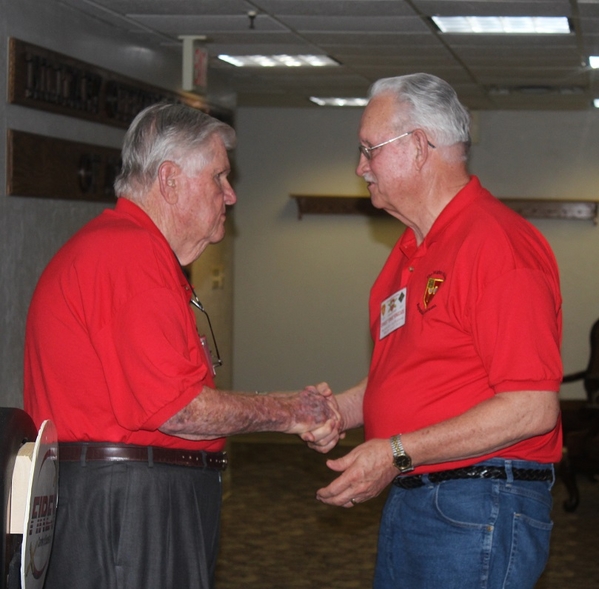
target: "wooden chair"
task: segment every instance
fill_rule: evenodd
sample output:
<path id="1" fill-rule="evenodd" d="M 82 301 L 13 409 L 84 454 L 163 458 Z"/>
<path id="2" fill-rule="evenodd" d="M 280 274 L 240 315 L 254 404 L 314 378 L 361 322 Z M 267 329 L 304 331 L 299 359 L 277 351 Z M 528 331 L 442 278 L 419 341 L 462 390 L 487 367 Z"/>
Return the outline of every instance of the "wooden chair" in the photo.
<path id="1" fill-rule="evenodd" d="M 599 319 L 592 326 L 590 337 L 591 351 L 588 365 L 586 370 L 563 376 L 564 383 L 582 380 L 587 396 L 585 401 L 562 402 L 562 419 L 564 434 L 564 455 L 560 467 L 560 473 L 570 496 L 565 500 L 563 506 L 566 511 L 574 511 L 579 505 L 580 497 L 576 479 L 577 472 L 585 472 L 593 481 L 595 475 L 599 473 Z"/>

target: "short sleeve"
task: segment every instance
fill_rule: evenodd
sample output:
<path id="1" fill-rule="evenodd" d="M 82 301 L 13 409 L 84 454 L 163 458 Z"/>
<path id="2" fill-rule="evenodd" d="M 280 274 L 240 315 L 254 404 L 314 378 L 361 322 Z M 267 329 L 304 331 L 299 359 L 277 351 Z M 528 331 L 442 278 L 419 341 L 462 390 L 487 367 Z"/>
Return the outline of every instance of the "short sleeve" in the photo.
<path id="1" fill-rule="evenodd" d="M 104 368 L 115 416 L 122 427 L 132 430 L 142 429 L 155 430 L 197 396 L 205 383 L 212 384 L 210 371 L 199 343 L 193 313 L 184 302 L 180 294 L 167 288 L 155 288 L 133 298 L 119 310 L 97 336 L 98 353 Z"/>
<path id="2" fill-rule="evenodd" d="M 496 393 L 521 390 L 559 390 L 562 377 L 562 366 L 560 348 L 561 303 L 551 280 L 542 270 L 526 269 L 515 269 L 505 273 L 487 285 L 481 294 L 474 314 L 473 333 L 475 345 L 489 376 L 489 383 Z"/>

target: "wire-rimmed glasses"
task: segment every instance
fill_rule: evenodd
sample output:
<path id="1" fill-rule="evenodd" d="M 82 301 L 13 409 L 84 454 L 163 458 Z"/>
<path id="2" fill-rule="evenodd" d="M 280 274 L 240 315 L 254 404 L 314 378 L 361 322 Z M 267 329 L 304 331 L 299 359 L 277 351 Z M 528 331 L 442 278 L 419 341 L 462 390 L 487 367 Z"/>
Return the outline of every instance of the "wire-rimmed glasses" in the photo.
<path id="1" fill-rule="evenodd" d="M 369 147 L 362 145 L 358 147 L 360 152 L 367 160 L 371 160 L 372 158 L 371 152 L 384 146 L 400 139 L 413 133 L 414 133 L 414 130 L 407 132 L 376 145 L 371 147 Z M 429 146 L 434 149 L 436 146 L 427 140 Z"/>
<path id="2" fill-rule="evenodd" d="M 206 352 L 212 363 L 213 373 L 214 374 L 217 368 L 223 364 L 218 348 L 216 339 L 209 315 L 202 303 L 200 301 L 194 290 L 192 288 L 192 296 L 190 300 L 190 303 L 205 315 L 207 319 L 216 356 L 215 358 L 206 342 L 202 339 L 202 344 Z"/>

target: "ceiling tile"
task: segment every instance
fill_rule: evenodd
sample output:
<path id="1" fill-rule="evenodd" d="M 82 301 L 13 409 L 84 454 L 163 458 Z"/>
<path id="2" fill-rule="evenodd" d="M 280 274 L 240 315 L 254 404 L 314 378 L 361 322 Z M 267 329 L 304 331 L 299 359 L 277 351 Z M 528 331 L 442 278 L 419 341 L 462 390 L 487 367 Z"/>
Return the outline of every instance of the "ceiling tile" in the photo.
<path id="1" fill-rule="evenodd" d="M 137 42 L 170 51 L 181 51 L 180 35 L 206 35 L 211 67 L 222 83 L 239 93 L 239 100 L 264 105 L 308 105 L 305 94 L 337 91 L 343 95 L 353 91 L 364 91 L 377 77 L 424 70 L 439 75 L 453 85 L 470 108 L 588 108 L 592 97 L 597 94 L 597 72 L 590 72 L 586 65 L 589 54 L 599 55 L 599 0 L 46 0 L 66 4 L 90 18 L 118 28 Z M 429 18 L 432 14 L 459 15 L 569 16 L 576 31 L 571 35 L 514 36 L 486 35 L 446 35 L 439 32 Z M 339 62 L 341 67 L 312 72 L 272 70 L 268 73 L 234 67 L 217 59 L 219 53 L 239 54 L 300 53 L 326 54 Z M 538 92 L 507 92 L 508 86 L 520 86 L 532 83 Z M 575 84 L 584 95 L 566 95 Z M 500 86 L 506 93 L 498 95 Z"/>

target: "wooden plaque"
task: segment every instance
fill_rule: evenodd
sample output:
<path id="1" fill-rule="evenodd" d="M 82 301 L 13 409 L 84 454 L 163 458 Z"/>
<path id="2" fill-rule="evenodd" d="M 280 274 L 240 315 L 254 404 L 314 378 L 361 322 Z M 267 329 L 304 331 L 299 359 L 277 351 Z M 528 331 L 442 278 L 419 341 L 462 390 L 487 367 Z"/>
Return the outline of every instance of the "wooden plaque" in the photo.
<path id="1" fill-rule="evenodd" d="M 113 183 L 120 170 L 120 150 L 59 139 L 9 129 L 7 145 L 7 195 L 74 200 L 115 202 Z"/>
<path id="2" fill-rule="evenodd" d="M 73 58 L 14 38 L 9 39 L 8 100 L 11 103 L 127 129 L 135 116 L 146 107 L 162 101 L 179 102 L 207 113 L 229 124 L 233 123 L 233 115 L 229 110 L 209 104 L 198 94 L 170 91 L 135 80 Z"/>

